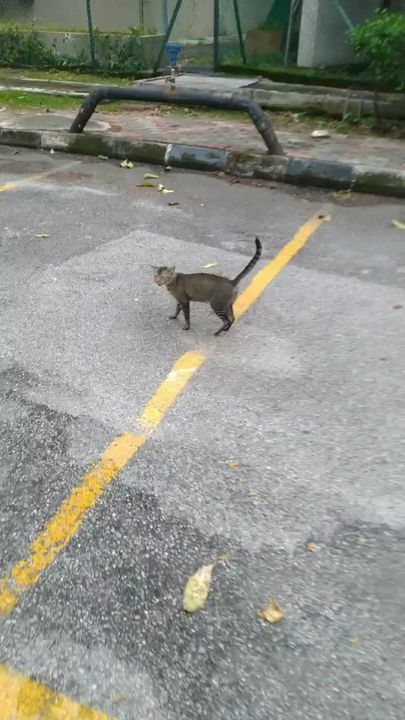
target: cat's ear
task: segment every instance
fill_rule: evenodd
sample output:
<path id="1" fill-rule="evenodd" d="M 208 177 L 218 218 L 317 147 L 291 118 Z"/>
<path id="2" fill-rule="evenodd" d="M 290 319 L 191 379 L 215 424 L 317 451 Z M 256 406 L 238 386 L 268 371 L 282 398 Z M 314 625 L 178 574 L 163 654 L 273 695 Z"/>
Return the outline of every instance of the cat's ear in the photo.
<path id="1" fill-rule="evenodd" d="M 174 267 L 176 266 L 172 266 L 168 268 L 169 272 L 174 273 L 176 268 Z"/>

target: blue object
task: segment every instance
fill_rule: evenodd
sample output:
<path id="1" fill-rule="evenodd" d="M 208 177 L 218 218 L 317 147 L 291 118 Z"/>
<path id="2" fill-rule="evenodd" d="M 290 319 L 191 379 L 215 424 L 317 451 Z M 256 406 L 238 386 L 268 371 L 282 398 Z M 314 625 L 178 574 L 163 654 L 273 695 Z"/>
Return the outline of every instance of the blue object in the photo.
<path id="1" fill-rule="evenodd" d="M 166 51 L 169 58 L 171 67 L 175 67 L 177 64 L 178 57 L 180 53 L 181 49 L 181 45 L 177 43 L 168 43 L 166 46 Z"/>

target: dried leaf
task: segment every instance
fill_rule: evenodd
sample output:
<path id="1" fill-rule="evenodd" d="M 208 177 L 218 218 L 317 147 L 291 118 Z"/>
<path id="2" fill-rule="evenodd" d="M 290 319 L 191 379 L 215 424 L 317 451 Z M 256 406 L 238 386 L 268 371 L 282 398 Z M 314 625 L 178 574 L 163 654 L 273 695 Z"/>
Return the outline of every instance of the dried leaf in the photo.
<path id="1" fill-rule="evenodd" d="M 145 181 L 138 184 L 138 187 L 145 187 L 152 188 L 156 188 L 156 184 L 149 182 Z"/>
<path id="2" fill-rule="evenodd" d="M 161 192 L 165 189 L 165 186 L 161 183 L 159 183 L 157 187 L 158 191 Z"/>
<path id="3" fill-rule="evenodd" d="M 126 698 L 123 695 L 119 694 L 112 698 L 112 703 L 115 704 L 125 701 Z"/>
<path id="4" fill-rule="evenodd" d="M 306 545 L 306 550 L 309 552 L 314 552 L 316 548 L 315 544 L 312 542 L 308 542 Z"/>
<path id="5" fill-rule="evenodd" d="M 268 607 L 264 610 L 260 610 L 258 614 L 261 619 L 265 620 L 271 624 L 279 623 L 284 617 L 284 612 L 275 600 L 271 598 L 269 601 Z"/>
<path id="6" fill-rule="evenodd" d="M 150 179 L 159 179 L 159 175 L 152 173 L 144 173 L 144 178 L 145 180 Z"/>
<path id="7" fill-rule="evenodd" d="M 255 491 L 250 491 L 248 494 L 249 497 L 258 497 L 259 495 L 259 493 Z"/>
<path id="8" fill-rule="evenodd" d="M 39 239 L 48 238 L 49 236 L 49 234 L 45 233 L 39 233 L 35 234 L 35 237 Z"/>
<path id="9" fill-rule="evenodd" d="M 175 192 L 174 190 L 170 190 L 165 188 L 162 188 L 161 192 L 163 193 L 161 194 L 171 194 Z"/>
<path id="10" fill-rule="evenodd" d="M 203 266 L 204 269 L 210 269 L 218 266 L 218 263 L 216 262 L 212 262 L 214 263 L 209 263 Z"/>
<path id="11" fill-rule="evenodd" d="M 189 578 L 185 586 L 183 598 L 183 609 L 189 613 L 193 613 L 204 607 L 207 601 L 210 589 L 213 567 L 214 569 L 214 564 L 201 566 L 192 577 Z"/>
<path id="12" fill-rule="evenodd" d="M 134 168 L 134 163 L 130 161 L 127 160 L 129 159 L 126 159 L 120 163 L 120 167 L 123 168 L 130 169 Z"/>
<path id="13" fill-rule="evenodd" d="M 170 207 L 176 206 L 180 204 L 178 201 L 173 201 L 175 202 L 168 202 L 168 206 L 172 206 Z"/>
<path id="14" fill-rule="evenodd" d="M 108 157 L 104 155 L 98 155 L 98 159 L 106 161 L 104 160 L 108 160 Z"/>
<path id="15" fill-rule="evenodd" d="M 405 230 L 405 220 L 401 220 L 393 219 L 392 221 L 392 225 L 401 230 Z"/>
<path id="16" fill-rule="evenodd" d="M 354 637 L 350 639 L 350 643 L 354 646 L 358 644 L 360 640 L 360 638 L 358 637 Z"/>
<path id="17" fill-rule="evenodd" d="M 227 462 L 227 466 L 231 469 L 234 469 L 240 466 L 240 462 L 238 461 L 230 461 L 232 462 Z"/>

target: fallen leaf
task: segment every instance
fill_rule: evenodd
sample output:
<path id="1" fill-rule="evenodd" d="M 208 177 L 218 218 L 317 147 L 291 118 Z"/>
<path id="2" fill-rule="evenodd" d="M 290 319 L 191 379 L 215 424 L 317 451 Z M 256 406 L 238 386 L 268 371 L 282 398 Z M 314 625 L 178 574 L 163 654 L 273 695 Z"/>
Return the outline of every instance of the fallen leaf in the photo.
<path id="1" fill-rule="evenodd" d="M 98 159 L 103 160 L 108 160 L 108 157 L 104 155 L 98 155 Z"/>
<path id="2" fill-rule="evenodd" d="M 175 202 L 168 202 L 168 206 L 174 207 L 172 206 L 178 206 L 180 203 L 177 201 L 173 201 Z"/>
<path id="3" fill-rule="evenodd" d="M 48 238 L 49 236 L 49 234 L 45 233 L 39 233 L 35 234 L 35 237 L 39 239 Z"/>
<path id="4" fill-rule="evenodd" d="M 173 169 L 172 168 L 171 166 L 167 166 L 163 169 L 165 169 L 165 172 L 169 172 Z"/>
<path id="5" fill-rule="evenodd" d="M 258 497 L 259 495 L 259 493 L 255 491 L 250 491 L 248 494 L 249 497 Z"/>
<path id="6" fill-rule="evenodd" d="M 358 637 L 354 637 L 350 639 L 350 643 L 354 646 L 358 644 L 360 640 L 360 638 Z"/>
<path id="7" fill-rule="evenodd" d="M 145 173 L 144 175 L 144 179 L 159 179 L 159 175 L 151 173 Z"/>
<path id="8" fill-rule="evenodd" d="M 138 184 L 138 187 L 145 187 L 152 188 L 156 188 L 156 184 L 146 181 L 145 181 Z"/>
<path id="9" fill-rule="evenodd" d="M 209 263 L 203 266 L 204 269 L 208 269 L 213 268 L 218 266 L 218 263 L 216 262 L 212 262 L 214 263 Z"/>
<path id="10" fill-rule="evenodd" d="M 115 704 L 125 701 L 125 697 L 123 695 L 119 694 L 112 698 L 112 703 Z"/>
<path id="11" fill-rule="evenodd" d="M 240 462 L 238 461 L 230 461 L 232 462 L 227 462 L 227 466 L 231 469 L 234 469 L 240 466 Z"/>
<path id="12" fill-rule="evenodd" d="M 162 194 L 171 194 L 175 192 L 174 190 L 170 190 L 165 188 L 161 188 L 163 189 L 159 192 L 162 192 Z"/>
<path id="13" fill-rule="evenodd" d="M 316 548 L 315 544 L 312 542 L 308 542 L 306 545 L 306 550 L 309 552 L 314 552 Z"/>
<path id="14" fill-rule="evenodd" d="M 363 545 L 367 544 L 367 538 L 366 538 L 363 536 L 359 536 L 358 540 L 358 544 Z"/>
<path id="15" fill-rule="evenodd" d="M 134 168 L 134 163 L 126 159 L 120 163 L 120 167 L 123 168 L 130 169 Z"/>
<path id="16" fill-rule="evenodd" d="M 274 624 L 280 621 L 284 618 L 284 612 L 278 604 L 274 599 L 270 599 L 267 609 L 260 610 L 258 614 L 261 619 L 265 620 L 271 624 Z"/>
<path id="17" fill-rule="evenodd" d="M 395 306 L 394 304 L 393 309 L 398 310 L 403 308 L 403 305 L 399 304 L 396 305 Z"/>
<path id="18" fill-rule="evenodd" d="M 405 230 L 405 220 L 401 220 L 393 219 L 392 221 L 392 225 L 401 230 Z"/>
<path id="19" fill-rule="evenodd" d="M 159 183 L 157 187 L 158 191 L 161 192 L 165 189 L 165 186 L 161 183 Z"/>
<path id="20" fill-rule="evenodd" d="M 226 554 L 218 556 L 218 561 L 227 562 L 233 561 L 232 560 L 232 556 L 228 554 Z"/>
<path id="21" fill-rule="evenodd" d="M 193 613 L 204 607 L 207 601 L 211 584 L 212 572 L 215 564 L 201 566 L 192 577 L 189 578 L 185 586 L 183 598 L 183 609 L 189 613 Z"/>

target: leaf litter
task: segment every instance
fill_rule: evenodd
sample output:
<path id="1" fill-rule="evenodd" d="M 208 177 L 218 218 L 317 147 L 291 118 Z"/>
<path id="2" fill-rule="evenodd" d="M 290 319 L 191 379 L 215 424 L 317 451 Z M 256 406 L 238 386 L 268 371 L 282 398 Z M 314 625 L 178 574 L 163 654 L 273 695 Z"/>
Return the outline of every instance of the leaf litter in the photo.
<path id="1" fill-rule="evenodd" d="M 265 620 L 271 624 L 275 624 L 281 621 L 284 617 L 284 612 L 277 602 L 274 598 L 270 598 L 268 606 L 264 609 L 259 611 L 258 614 L 261 619 Z"/>
<path id="2" fill-rule="evenodd" d="M 204 607 L 207 601 L 211 586 L 212 572 L 215 566 L 214 564 L 202 566 L 189 578 L 184 588 L 183 601 L 183 609 L 188 613 L 193 613 Z"/>
<path id="3" fill-rule="evenodd" d="M 392 220 L 392 225 L 398 229 L 403 230 L 405 230 L 405 220 L 403 219 L 399 220 L 395 219 Z"/>

